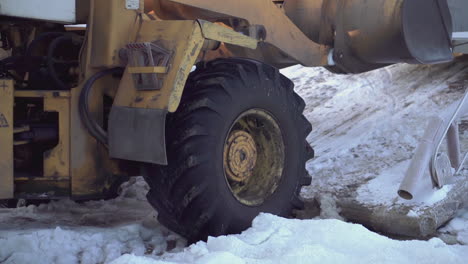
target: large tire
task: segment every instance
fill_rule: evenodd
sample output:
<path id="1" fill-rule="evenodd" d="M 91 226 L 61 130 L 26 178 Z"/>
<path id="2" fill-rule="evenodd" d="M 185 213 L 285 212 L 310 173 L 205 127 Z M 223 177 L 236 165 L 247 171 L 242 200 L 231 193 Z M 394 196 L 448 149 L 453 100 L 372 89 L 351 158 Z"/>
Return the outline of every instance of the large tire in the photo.
<path id="1" fill-rule="evenodd" d="M 310 184 L 311 179 L 305 168 L 306 161 L 313 157 L 313 151 L 307 143 L 306 138 L 311 131 L 311 125 L 302 114 L 306 103 L 293 91 L 294 84 L 275 68 L 256 61 L 243 59 L 219 59 L 199 66 L 190 76 L 178 112 L 168 115 L 167 126 L 167 140 L 168 166 L 147 165 L 142 169 L 150 188 L 147 197 L 152 206 L 158 211 L 158 218 L 161 223 L 193 242 L 214 236 L 240 232 L 250 226 L 253 219 L 262 211 L 289 218 L 293 209 L 303 209 L 303 203 L 299 197 L 301 187 Z M 238 182 L 227 177 L 226 167 L 235 165 L 236 160 L 242 164 L 237 169 L 243 171 L 240 176 L 251 177 Z M 234 147 L 228 147 L 228 137 L 236 139 L 245 137 L 245 132 L 251 133 L 253 141 L 239 143 L 235 140 Z M 280 145 L 276 148 L 274 138 L 271 144 L 263 144 L 276 136 Z M 245 145 L 252 142 L 256 142 L 248 154 Z M 246 164 L 246 157 L 255 164 Z M 257 120 L 255 113 L 260 113 Z M 244 125 L 244 132 L 239 132 Z M 239 133 L 236 138 L 232 133 Z M 248 119 L 238 119 L 243 116 Z M 251 128 L 255 120 L 255 127 Z"/>

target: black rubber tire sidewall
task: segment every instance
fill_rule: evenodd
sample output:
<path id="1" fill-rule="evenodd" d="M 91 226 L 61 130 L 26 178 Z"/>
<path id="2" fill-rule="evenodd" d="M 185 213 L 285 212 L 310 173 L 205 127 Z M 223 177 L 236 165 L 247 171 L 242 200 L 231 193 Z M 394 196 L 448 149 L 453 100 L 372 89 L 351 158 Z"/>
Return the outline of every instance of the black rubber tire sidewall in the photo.
<path id="1" fill-rule="evenodd" d="M 205 238 L 209 235 L 213 236 L 241 232 L 250 226 L 252 221 L 259 213 L 264 212 L 286 217 L 290 216 L 292 209 L 301 209 L 302 204 L 298 197 L 302 186 L 310 182 L 304 166 L 308 158 L 305 138 L 311 130 L 311 126 L 302 115 L 304 104 L 303 100 L 293 92 L 293 83 L 272 67 L 255 61 L 234 59 L 222 59 L 197 68 L 195 72 L 191 74 L 178 111 L 168 117 L 167 132 L 167 147 L 169 162 L 168 166 L 151 165 L 147 167 L 145 177 L 153 190 L 147 197 L 156 209 L 163 211 L 159 216 L 160 221 L 171 229 L 194 241 Z M 261 204 L 257 206 L 246 205 L 237 200 L 230 188 L 224 175 L 223 160 L 224 144 L 233 124 L 241 114 L 252 109 L 261 109 L 271 114 L 281 129 L 284 147 L 284 165 L 280 183 L 274 192 Z M 178 137 L 193 126 L 200 126 L 204 134 L 188 142 L 188 151 L 180 151 Z M 184 172 L 177 172 L 178 168 L 184 161 L 184 154 L 187 158 L 196 157 L 202 164 Z M 192 177 L 178 182 L 179 186 L 173 186 L 167 193 L 163 186 L 156 185 L 171 181 L 171 177 L 184 177 Z M 203 189 L 203 193 L 197 193 L 195 199 L 186 194 L 195 189 Z M 183 196 L 193 198 L 189 203 Z M 183 203 L 187 207 L 181 209 Z"/>

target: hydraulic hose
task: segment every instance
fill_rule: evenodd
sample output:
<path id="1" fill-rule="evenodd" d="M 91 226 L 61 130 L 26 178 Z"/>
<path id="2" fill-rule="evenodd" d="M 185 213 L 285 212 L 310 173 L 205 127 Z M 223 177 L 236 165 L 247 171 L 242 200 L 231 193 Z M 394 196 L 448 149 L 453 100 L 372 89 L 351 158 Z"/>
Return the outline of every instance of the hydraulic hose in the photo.
<path id="1" fill-rule="evenodd" d="M 103 145 L 107 146 L 108 142 L 107 132 L 104 130 L 92 116 L 89 109 L 89 101 L 90 93 L 95 82 L 105 76 L 112 74 L 123 74 L 123 68 L 111 68 L 98 72 L 88 79 L 84 85 L 80 94 L 79 103 L 79 109 L 80 117 L 85 127 L 91 135 Z"/>
<path id="2" fill-rule="evenodd" d="M 66 33 L 64 32 L 46 32 L 42 33 L 36 38 L 31 42 L 27 48 L 26 53 L 26 57 L 30 57 L 36 48 L 39 43 L 44 40 L 48 38 L 56 38 L 64 35 Z"/>
<path id="3" fill-rule="evenodd" d="M 57 86 L 62 90 L 66 90 L 70 88 L 60 79 L 55 69 L 54 53 L 57 48 L 62 42 L 66 42 L 68 41 L 72 42 L 72 36 L 70 35 L 65 35 L 58 37 L 53 40 L 48 49 L 47 60 L 48 71 L 52 78 L 52 79 Z"/>

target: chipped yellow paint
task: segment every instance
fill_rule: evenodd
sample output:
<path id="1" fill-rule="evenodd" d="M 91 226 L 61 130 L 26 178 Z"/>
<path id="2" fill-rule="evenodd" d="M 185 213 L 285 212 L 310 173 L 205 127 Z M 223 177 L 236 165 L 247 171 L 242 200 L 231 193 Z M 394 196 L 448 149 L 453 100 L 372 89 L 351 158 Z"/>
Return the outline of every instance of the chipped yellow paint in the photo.
<path id="1" fill-rule="evenodd" d="M 163 10 L 168 13 L 162 14 L 171 18 L 171 11 L 176 15 L 189 17 L 204 18 L 208 20 L 212 17 L 220 17 L 244 19 L 251 25 L 262 25 L 266 31 L 264 42 L 278 48 L 282 53 L 286 54 L 297 62 L 306 66 L 321 66 L 329 64 L 327 58 L 331 47 L 318 44 L 309 39 L 293 22 L 284 12 L 284 10 L 280 8 L 271 0 L 246 0 L 224 1 L 202 0 L 165 0 L 175 4 L 173 10 Z M 275 55 L 268 55 L 268 61 L 275 61 L 279 59 L 280 54 L 272 53 Z M 263 44 L 260 50 L 268 47 Z"/>
<path id="2" fill-rule="evenodd" d="M 0 199 L 6 199 L 13 198 L 14 186 L 13 155 L 13 119 L 14 89 L 12 80 L 0 80 Z"/>
<path id="3" fill-rule="evenodd" d="M 162 89 L 158 90 L 144 91 L 138 91 L 135 87 L 129 68 L 127 68 L 121 80 L 117 94 L 114 101 L 114 105 L 119 106 L 142 108 L 164 109 L 173 112 L 177 110 L 184 87 L 189 74 L 199 55 L 205 41 L 198 23 L 193 20 L 185 20 L 183 21 L 142 21 L 138 28 L 134 28 L 138 32 L 136 42 L 153 42 L 165 49 L 172 52 L 168 67 L 168 71 L 163 77 L 163 84 Z"/>
<path id="4" fill-rule="evenodd" d="M 194 24 L 193 31 L 191 37 L 187 43 L 182 55 L 180 66 L 177 72 L 172 93 L 170 95 L 168 105 L 168 112 L 175 112 L 179 106 L 182 95 L 187 79 L 196 60 L 203 46 L 205 40 L 202 35 L 201 30 L 198 24 Z"/>
<path id="5" fill-rule="evenodd" d="M 69 179 L 70 173 L 70 102 L 69 97 L 56 97 L 52 98 L 44 98 L 44 111 L 53 112 L 58 112 L 59 118 L 59 130 L 58 128 L 59 140 L 57 146 L 45 153 L 44 154 L 44 178 L 63 179 Z"/>
<path id="6" fill-rule="evenodd" d="M 256 49 L 258 45 L 258 40 L 254 38 L 244 35 L 233 30 L 227 27 L 209 22 L 204 20 L 198 20 L 199 24 L 200 24 L 203 36 L 207 39 L 215 40 L 221 42 L 238 46 L 245 47 L 251 49 Z"/>
<path id="7" fill-rule="evenodd" d="M 167 73 L 168 70 L 167 67 L 128 67 L 128 72 L 132 74 L 140 74 L 156 73 L 163 74 Z"/>
<path id="8" fill-rule="evenodd" d="M 59 116 L 58 125 L 59 123 L 59 140 L 57 145 L 52 149 L 44 153 L 43 160 L 44 167 L 43 170 L 43 180 L 49 179 L 58 180 L 66 179 L 68 180 L 70 176 L 70 98 L 71 96 L 69 91 L 47 91 L 41 90 L 37 91 L 29 90 L 23 90 L 21 91 L 15 91 L 14 96 L 19 97 L 44 98 L 44 111 L 49 112 L 57 112 Z"/>
<path id="9" fill-rule="evenodd" d="M 175 112 L 179 105 L 186 82 L 192 68 L 197 60 L 205 42 L 214 40 L 253 49 L 257 47 L 258 41 L 255 39 L 234 31 L 226 27 L 201 20 L 165 21 L 149 21 L 145 20 L 133 30 L 138 31 L 135 42 L 149 42 L 154 43 L 173 53 L 167 68 L 158 66 L 154 67 L 127 67 L 119 87 L 114 103 L 114 105 L 128 107 L 162 109 L 171 112 Z M 131 76 L 133 73 L 164 73 L 162 89 L 150 91 L 146 90 L 141 92 L 137 90 Z"/>
<path id="10" fill-rule="evenodd" d="M 125 8 L 126 0 L 94 0 L 93 3 L 92 13 L 93 24 L 88 23 L 88 27 L 92 30 L 93 37 L 89 41 L 91 48 L 90 50 L 91 56 L 87 58 L 93 67 L 116 67 L 121 66 L 119 52 L 122 47 L 129 42 L 129 40 L 132 36 L 131 32 L 138 20 L 140 10 L 130 10 Z"/>

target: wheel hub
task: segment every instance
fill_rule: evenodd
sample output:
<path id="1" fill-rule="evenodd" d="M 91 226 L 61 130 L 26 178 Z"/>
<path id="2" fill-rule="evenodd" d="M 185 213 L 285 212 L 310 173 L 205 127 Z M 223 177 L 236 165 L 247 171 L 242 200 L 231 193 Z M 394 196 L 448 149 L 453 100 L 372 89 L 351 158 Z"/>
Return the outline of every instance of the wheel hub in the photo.
<path id="1" fill-rule="evenodd" d="M 255 142 L 252 136 L 248 133 L 244 131 L 237 130 L 231 132 L 227 141 L 224 148 L 224 164 L 228 178 L 233 181 L 238 182 L 244 182 L 252 176 L 257 160 L 257 150 Z"/>
<path id="2" fill-rule="evenodd" d="M 255 108 L 246 111 L 240 114 L 238 118 L 234 121 L 225 139 L 223 155 L 223 166 L 226 183 L 230 189 L 234 197 L 241 203 L 248 206 L 258 206 L 265 202 L 276 190 L 279 185 L 282 178 L 285 159 L 285 150 L 282 133 L 278 123 L 274 117 L 268 112 L 262 109 Z"/>

